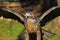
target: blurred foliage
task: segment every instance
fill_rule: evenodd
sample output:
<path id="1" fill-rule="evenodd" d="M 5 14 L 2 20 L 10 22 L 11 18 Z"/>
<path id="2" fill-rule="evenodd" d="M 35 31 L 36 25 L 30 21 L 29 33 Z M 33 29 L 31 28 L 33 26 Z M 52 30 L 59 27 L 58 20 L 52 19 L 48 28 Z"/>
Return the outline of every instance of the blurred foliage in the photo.
<path id="1" fill-rule="evenodd" d="M 58 36 L 60 35 L 56 36 L 48 40 L 60 40 L 60 36 Z"/>
<path id="2" fill-rule="evenodd" d="M 19 35 L 23 32 L 24 28 L 23 25 L 16 21 L 10 20 L 11 21 L 5 20 L 0 20 L 0 40 L 16 40 L 18 36 Z"/>

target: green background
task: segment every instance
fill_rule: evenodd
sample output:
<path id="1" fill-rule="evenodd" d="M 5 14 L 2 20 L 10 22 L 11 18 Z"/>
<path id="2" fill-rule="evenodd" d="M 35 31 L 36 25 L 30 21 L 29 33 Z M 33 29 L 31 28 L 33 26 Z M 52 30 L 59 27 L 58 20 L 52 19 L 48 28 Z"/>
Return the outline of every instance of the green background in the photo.
<path id="1" fill-rule="evenodd" d="M 24 31 L 24 26 L 20 23 L 18 21 L 12 20 L 2 19 L 4 20 L 0 20 L 0 40 L 17 40 L 19 35 L 23 33 L 22 32 Z M 48 23 L 44 26 L 46 30 L 47 29 L 50 28 L 53 24 L 52 20 L 51 22 Z M 48 39 L 51 40 L 60 40 L 60 34 L 56 34 L 58 35 L 56 36 Z M 47 28 L 46 29 L 46 27 L 47 27 Z"/>

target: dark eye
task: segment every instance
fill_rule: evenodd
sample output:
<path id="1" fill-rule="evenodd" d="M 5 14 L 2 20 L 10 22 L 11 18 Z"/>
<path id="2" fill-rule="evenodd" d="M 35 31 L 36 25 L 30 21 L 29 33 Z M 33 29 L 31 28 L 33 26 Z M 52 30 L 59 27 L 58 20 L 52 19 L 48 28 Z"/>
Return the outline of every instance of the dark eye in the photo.
<path id="1" fill-rule="evenodd" d="M 26 17 L 29 18 L 29 16 Z"/>

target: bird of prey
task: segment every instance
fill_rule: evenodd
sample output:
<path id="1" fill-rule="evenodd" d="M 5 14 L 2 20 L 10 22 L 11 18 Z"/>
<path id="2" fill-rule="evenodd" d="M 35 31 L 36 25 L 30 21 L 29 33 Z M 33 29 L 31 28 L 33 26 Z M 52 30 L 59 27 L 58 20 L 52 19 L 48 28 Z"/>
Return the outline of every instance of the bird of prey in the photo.
<path id="1" fill-rule="evenodd" d="M 13 10 L 9 10 L 10 9 L 0 8 L 0 16 L 6 17 L 5 18 L 11 18 L 11 19 L 14 19 L 20 21 L 20 22 L 24 25 L 26 24 L 27 20 L 29 17 L 32 18 L 32 16 L 30 14 L 27 13 L 26 15 L 23 15 L 22 13 L 18 13 L 19 12 L 13 11 Z M 55 14 L 56 13 L 56 11 L 59 11 L 60 10 L 60 7 L 59 6 L 56 6 L 49 9 L 45 12 L 40 17 L 38 17 L 38 19 L 34 19 L 37 20 L 37 22 L 39 22 L 41 24 L 40 22 L 42 21 L 43 22 L 42 20 L 46 17 L 47 17 L 47 15 L 50 15 L 51 14 L 51 12 L 55 12 L 55 13 L 53 13 L 53 15 L 57 15 Z M 52 33 L 46 30 L 45 30 L 41 28 L 42 32 L 44 35 L 47 35 L 45 37 L 47 36 L 48 37 L 54 36 L 55 34 Z M 26 17 L 27 15 L 28 17 Z M 25 33 L 25 31 L 23 33 Z M 21 22 L 22 21 L 22 22 Z M 22 22 L 23 22 L 23 23 Z M 23 23 L 24 23 L 24 24 Z M 38 25 L 38 24 L 37 24 Z M 26 29 L 25 30 L 26 30 Z"/>

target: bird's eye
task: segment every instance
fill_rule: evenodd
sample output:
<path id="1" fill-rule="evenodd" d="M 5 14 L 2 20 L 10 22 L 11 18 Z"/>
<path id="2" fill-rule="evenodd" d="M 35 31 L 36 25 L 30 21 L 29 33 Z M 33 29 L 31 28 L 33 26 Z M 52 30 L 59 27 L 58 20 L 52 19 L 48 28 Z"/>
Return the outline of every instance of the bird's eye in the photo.
<path id="1" fill-rule="evenodd" d="M 26 17 L 29 18 L 29 16 Z"/>

